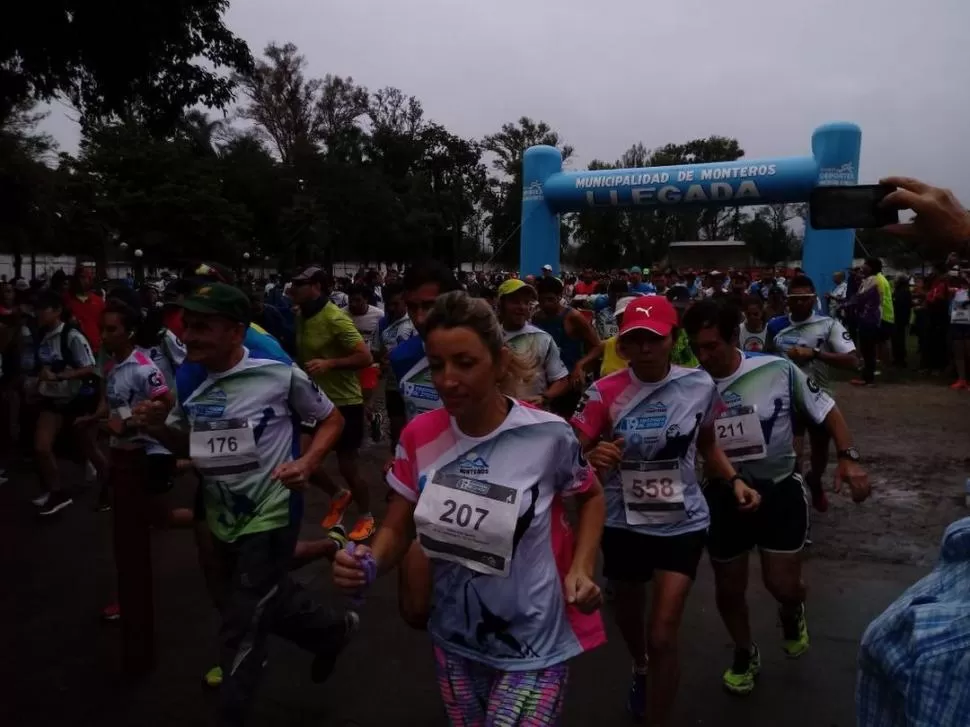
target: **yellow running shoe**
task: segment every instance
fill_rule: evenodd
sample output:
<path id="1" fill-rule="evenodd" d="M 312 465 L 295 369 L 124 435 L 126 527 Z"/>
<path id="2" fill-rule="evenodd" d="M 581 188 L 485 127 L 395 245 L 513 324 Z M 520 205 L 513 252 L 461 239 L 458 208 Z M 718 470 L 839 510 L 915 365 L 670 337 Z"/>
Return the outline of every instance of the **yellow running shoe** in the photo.
<path id="1" fill-rule="evenodd" d="M 330 508 L 328 512 L 321 522 L 321 527 L 325 530 L 330 530 L 342 522 L 343 516 L 345 511 L 352 501 L 352 496 L 350 491 L 346 490 L 342 490 L 331 499 Z"/>
<path id="2" fill-rule="evenodd" d="M 376 525 L 374 517 L 370 515 L 362 515 L 357 521 L 348 536 L 349 539 L 355 542 L 362 542 L 372 537 L 376 529 Z"/>
<path id="3" fill-rule="evenodd" d="M 215 666 L 206 672 L 203 678 L 203 683 L 207 688 L 214 689 L 219 688 L 223 682 L 223 672 L 221 666 Z"/>
<path id="4" fill-rule="evenodd" d="M 752 644 L 750 651 L 735 649 L 733 664 L 722 676 L 723 685 L 727 691 L 734 695 L 743 696 L 750 694 L 754 689 L 757 677 L 760 672 L 761 666 L 760 653 L 756 645 Z"/>
<path id="5" fill-rule="evenodd" d="M 805 607 L 803 602 L 799 607 L 795 615 L 788 617 L 779 610 L 779 616 L 782 624 L 783 636 L 782 648 L 788 658 L 795 659 L 800 657 L 810 649 L 810 642 L 805 613 Z"/>

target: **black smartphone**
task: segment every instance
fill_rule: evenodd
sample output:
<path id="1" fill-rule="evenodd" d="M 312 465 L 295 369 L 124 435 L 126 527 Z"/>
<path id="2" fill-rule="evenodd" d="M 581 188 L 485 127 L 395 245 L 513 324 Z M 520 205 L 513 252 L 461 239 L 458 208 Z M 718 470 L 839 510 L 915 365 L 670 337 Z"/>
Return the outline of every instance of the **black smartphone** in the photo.
<path id="1" fill-rule="evenodd" d="M 876 228 L 899 221 L 897 209 L 882 207 L 879 203 L 896 188 L 888 185 L 859 185 L 857 186 L 819 186 L 812 190 L 809 201 L 810 221 L 813 229 Z"/>

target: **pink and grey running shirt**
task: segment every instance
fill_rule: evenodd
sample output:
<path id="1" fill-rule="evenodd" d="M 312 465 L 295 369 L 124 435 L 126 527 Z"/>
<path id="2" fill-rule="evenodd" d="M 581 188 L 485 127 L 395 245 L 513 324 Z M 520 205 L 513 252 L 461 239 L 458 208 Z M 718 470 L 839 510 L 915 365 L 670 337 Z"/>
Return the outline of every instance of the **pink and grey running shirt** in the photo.
<path id="1" fill-rule="evenodd" d="M 170 384 L 160 370 L 145 351 L 137 348 L 123 361 L 119 362 L 109 357 L 104 363 L 106 398 L 110 411 L 110 417 L 124 420 L 131 419 L 133 407 L 140 403 L 160 398 L 170 391 Z M 148 454 L 169 453 L 167 449 L 150 436 L 139 433 L 126 437 L 111 436 L 110 443 L 112 447 L 127 444 L 142 444 Z"/>
<path id="2" fill-rule="evenodd" d="M 591 441 L 625 439 L 624 460 L 620 468 L 611 470 L 603 484 L 607 503 L 606 526 L 658 536 L 673 536 L 706 529 L 709 524 L 709 510 L 697 480 L 695 466 L 697 433 L 700 427 L 712 423 L 723 407 L 713 380 L 702 370 L 671 366 L 669 374 L 660 382 L 642 382 L 629 367 L 596 381 L 585 393 L 571 421 L 572 426 Z"/>
<path id="3" fill-rule="evenodd" d="M 404 428 L 387 484 L 415 506 L 414 517 L 419 542 L 432 561 L 434 599 L 428 628 L 435 644 L 450 653 L 505 671 L 535 670 L 558 664 L 606 641 L 599 614 L 585 615 L 565 603 L 562 580 L 571 564 L 574 547 L 573 536 L 563 509 L 561 496 L 586 492 L 596 480 L 583 458 L 579 442 L 567 423 L 557 416 L 510 400 L 510 411 L 502 425 L 484 438 L 464 436 L 445 409 L 419 414 Z"/>

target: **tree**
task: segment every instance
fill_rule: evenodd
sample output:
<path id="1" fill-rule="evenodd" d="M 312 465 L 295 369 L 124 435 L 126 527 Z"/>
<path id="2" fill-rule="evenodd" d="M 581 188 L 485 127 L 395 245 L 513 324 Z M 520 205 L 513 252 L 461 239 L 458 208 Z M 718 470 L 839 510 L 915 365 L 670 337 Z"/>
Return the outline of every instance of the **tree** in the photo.
<path id="1" fill-rule="evenodd" d="M 13 254 L 15 271 L 20 274 L 23 254 L 28 251 L 36 252 L 38 247 L 51 239 L 54 222 L 52 203 L 55 193 L 53 174 L 44 161 L 55 149 L 53 138 L 37 131 L 36 126 L 46 115 L 36 111 L 32 102 L 23 100 L 0 124 L 0 200 L 0 240 L 4 240 L 4 251 Z"/>
<path id="2" fill-rule="evenodd" d="M 763 211 L 759 211 L 750 219 L 743 222 L 739 225 L 739 235 L 746 242 L 751 253 L 757 260 L 763 263 L 772 265 L 783 262 L 789 259 L 795 249 L 797 242 L 794 233 L 785 226 L 784 222 L 779 224 Z"/>
<path id="3" fill-rule="evenodd" d="M 179 136 L 165 139 L 152 135 L 144 127 L 132 124 L 112 124 L 89 131 L 82 140 L 79 156 L 75 159 L 64 155 L 60 169 L 66 182 L 64 193 L 68 237 L 62 241 L 62 251 L 93 254 L 102 262 L 119 253 L 113 246 L 116 239 L 143 250 L 145 264 L 163 264 L 174 260 L 209 258 L 239 264 L 242 253 L 252 247 L 252 216 L 243 203 L 229 201 L 224 194 L 220 159 L 214 155 L 200 157 L 189 140 Z"/>
<path id="4" fill-rule="evenodd" d="M 114 95 L 88 107 L 78 155 L 61 154 L 54 168 L 49 140 L 37 134 L 31 105 L 23 104 L 0 119 L 0 189 L 5 203 L 0 210 L 0 240 L 17 256 L 35 249 L 91 255 L 103 264 L 127 250 L 142 249 L 146 265 L 180 263 L 184 259 L 213 258 L 240 265 L 244 251 L 285 267 L 299 263 L 344 260 L 404 262 L 427 254 L 452 264 L 479 257 L 487 226 L 494 232 L 501 223 L 517 231 L 521 191 L 521 155 L 530 144 L 558 144 L 567 158 L 571 151 L 546 124 L 524 118 L 491 137 L 493 174 L 483 161 L 485 144 L 458 136 L 426 117 L 420 99 L 389 86 L 372 93 L 346 76 L 309 77 L 306 60 L 293 44 L 270 44 L 258 63 L 240 64 L 226 83 L 237 82 L 247 96 L 235 117 L 211 115 L 173 86 L 166 91 L 188 102 L 157 117 L 140 107 L 149 100 L 138 83 L 123 97 L 133 104 L 129 112 L 101 112 L 118 102 Z M 205 5 L 203 0 L 187 0 L 190 15 Z M 250 121 L 243 129 L 232 129 L 233 120 Z M 157 20 L 168 18 L 168 7 L 158 9 Z M 563 226 L 562 241 L 569 240 L 568 219 Z M 139 0 L 132 13 L 145 13 Z M 92 90 L 78 87 L 78 99 Z M 220 23 L 219 12 L 205 21 Z M 78 16 L 87 23 L 94 14 Z M 191 42 L 205 42 L 205 33 Z"/>
<path id="5" fill-rule="evenodd" d="M 800 220 L 804 222 L 808 213 L 808 207 L 807 203 L 782 203 L 778 204 L 765 205 L 761 210 L 764 216 L 769 220 L 773 227 L 779 228 L 789 226 L 792 222 Z"/>
<path id="6" fill-rule="evenodd" d="M 329 158 L 350 162 L 361 163 L 365 134 L 360 122 L 370 112 L 370 96 L 366 88 L 356 86 L 351 77 L 344 78 L 327 74 L 323 80 L 320 95 L 315 106 L 316 122 L 320 137 Z"/>
<path id="7" fill-rule="evenodd" d="M 420 131 L 423 125 L 423 108 L 419 100 L 415 97 L 406 95 L 399 89 L 392 87 L 387 87 L 372 94 L 368 111 L 374 135 L 386 132 L 412 138 Z"/>
<path id="8" fill-rule="evenodd" d="M 516 237 L 520 223 L 522 194 L 522 158 L 526 149 L 535 145 L 549 145 L 559 148 L 565 162 L 571 157 L 574 151 L 573 147 L 562 142 L 558 134 L 544 121 L 535 121 L 523 115 L 516 123 L 505 123 L 499 132 L 485 137 L 482 144 L 484 150 L 493 154 L 492 167 L 498 174 L 491 178 L 484 202 L 488 214 L 495 257 L 505 262 L 514 263 L 518 260 L 519 248 Z"/>
<path id="9" fill-rule="evenodd" d="M 168 131 L 178 123 L 184 109 L 199 103 L 223 109 L 233 100 L 233 81 L 225 71 L 247 73 L 253 62 L 246 43 L 230 32 L 222 20 L 229 0 L 185 0 L 159 3 L 148 0 L 131 0 L 123 4 L 62 0 L 56 3 L 46 2 L 24 3 L 6 17 L 0 48 L 0 125 L 24 101 L 48 101 L 58 96 L 66 99 L 80 111 L 83 126 L 112 119 L 140 119 L 154 130 Z"/>
<path id="10" fill-rule="evenodd" d="M 323 83 L 320 79 L 307 79 L 304 74 L 306 60 L 291 42 L 281 46 L 270 43 L 263 52 L 267 60 L 259 60 L 250 72 L 236 77 L 251 102 L 240 109 L 240 116 L 253 122 L 272 142 L 281 161 L 285 164 L 292 164 L 298 154 L 313 147 L 320 135 L 320 120 L 316 112 L 319 92 Z"/>
<path id="11" fill-rule="evenodd" d="M 197 109 L 191 109 L 184 115 L 176 132 L 186 137 L 196 154 L 203 156 L 209 156 L 215 154 L 215 145 L 217 136 L 225 131 L 225 125 L 223 121 L 210 119 L 206 113 Z"/>
<path id="12" fill-rule="evenodd" d="M 923 240 L 903 239 L 877 228 L 868 229 L 864 228 L 856 230 L 854 252 L 854 257 L 878 257 L 888 261 L 894 268 L 907 270 L 926 265 L 931 262 L 938 262 L 939 258 L 934 252 L 932 246 Z"/>
<path id="13" fill-rule="evenodd" d="M 254 254 L 279 261 L 288 259 L 290 249 L 281 232 L 281 213 L 291 199 L 284 189 L 282 170 L 256 134 L 248 133 L 231 138 L 219 151 L 218 168 L 222 181 L 222 193 L 226 200 L 237 209 L 245 210 L 245 218 L 250 224 L 240 228 L 240 236 L 246 237 L 245 245 L 251 247 Z"/>
<path id="14" fill-rule="evenodd" d="M 481 160 L 482 151 L 480 145 L 455 136 L 438 124 L 429 124 L 420 135 L 425 151 L 423 166 L 430 189 L 433 209 L 436 213 L 437 239 L 439 243 L 433 251 L 436 257 L 447 259 L 455 266 L 463 259 L 462 252 L 476 256 L 479 242 L 478 225 L 481 215 L 481 204 L 487 185 L 487 171 Z"/>

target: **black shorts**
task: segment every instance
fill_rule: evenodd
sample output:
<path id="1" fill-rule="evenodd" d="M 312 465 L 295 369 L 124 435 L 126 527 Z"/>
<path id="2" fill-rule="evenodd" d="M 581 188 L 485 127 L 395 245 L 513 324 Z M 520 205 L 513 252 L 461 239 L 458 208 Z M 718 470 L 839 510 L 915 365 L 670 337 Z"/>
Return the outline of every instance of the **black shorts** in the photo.
<path id="1" fill-rule="evenodd" d="M 896 323 L 883 320 L 880 322 L 878 340 L 881 342 L 885 342 L 891 340 Z"/>
<path id="2" fill-rule="evenodd" d="M 362 446 L 365 425 L 364 404 L 338 406 L 338 408 L 344 419 L 344 427 L 340 438 L 335 447 L 335 452 L 356 452 Z"/>
<path id="3" fill-rule="evenodd" d="M 145 486 L 149 494 L 163 494 L 171 490 L 174 484 L 174 480 L 177 473 L 176 468 L 177 461 L 173 455 L 159 452 L 147 455 L 146 478 Z"/>
<path id="4" fill-rule="evenodd" d="M 735 559 L 756 547 L 765 552 L 774 553 L 797 553 L 804 547 L 808 532 L 809 510 L 807 495 L 800 475 L 794 474 L 779 483 L 757 483 L 753 485 L 761 495 L 761 504 L 755 512 L 739 513 L 732 489 L 722 481 L 709 483 L 704 490 L 710 511 L 711 522 L 707 547 L 713 561 L 727 562 Z"/>
<path id="5" fill-rule="evenodd" d="M 605 578 L 621 582 L 644 583 L 652 579 L 654 571 L 668 571 L 684 574 L 693 580 L 696 576 L 697 568 L 702 555 L 707 536 L 705 530 L 670 536 L 658 536 L 640 533 L 622 528 L 605 527 L 601 542 L 604 561 L 603 573 Z"/>
<path id="6" fill-rule="evenodd" d="M 385 391 L 385 405 L 389 417 L 396 418 L 406 418 L 406 409 L 403 397 L 399 391 L 391 390 Z"/>
<path id="7" fill-rule="evenodd" d="M 347 405 L 337 407 L 344 419 L 344 427 L 340 438 L 335 446 L 334 451 L 339 452 L 353 452 L 359 450 L 363 441 L 365 421 L 363 404 Z M 300 422 L 301 434 L 313 437 L 319 422 L 311 420 Z"/>
<path id="8" fill-rule="evenodd" d="M 65 423 L 69 423 L 79 417 L 94 414 L 97 410 L 99 403 L 99 396 L 85 395 L 81 394 L 69 400 L 38 397 L 38 410 L 56 413 L 64 417 Z"/>

